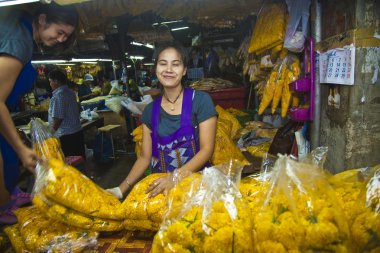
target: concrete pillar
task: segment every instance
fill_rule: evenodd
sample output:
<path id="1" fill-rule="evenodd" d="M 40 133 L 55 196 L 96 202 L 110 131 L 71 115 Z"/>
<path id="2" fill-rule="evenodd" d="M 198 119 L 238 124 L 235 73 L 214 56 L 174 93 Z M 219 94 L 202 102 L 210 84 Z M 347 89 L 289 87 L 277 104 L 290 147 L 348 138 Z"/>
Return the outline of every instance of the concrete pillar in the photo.
<path id="1" fill-rule="evenodd" d="M 328 90 L 331 85 L 327 84 L 321 84 L 321 121 L 320 144 L 329 147 L 329 153 L 325 166 L 331 171 L 335 173 L 348 169 L 375 165 L 380 163 L 380 75 L 378 75 L 380 63 L 380 39 L 375 39 L 372 35 L 365 39 L 357 37 L 352 39 L 356 43 L 355 68 L 355 84 L 351 86 L 339 85 L 340 91 L 341 105 L 339 110 L 327 105 Z M 351 29 L 367 29 L 374 32 L 379 31 L 380 21 L 379 17 L 380 1 L 374 0 L 364 0 L 348 1 L 341 0 L 337 1 L 324 1 L 322 8 L 322 19 L 331 24 L 326 23 L 323 33 L 325 37 L 321 40 L 329 44 L 333 41 L 346 40 L 345 36 L 349 36 Z M 342 11 L 337 12 L 338 16 L 331 16 L 334 9 Z M 336 40 L 327 36 L 336 36 Z"/>

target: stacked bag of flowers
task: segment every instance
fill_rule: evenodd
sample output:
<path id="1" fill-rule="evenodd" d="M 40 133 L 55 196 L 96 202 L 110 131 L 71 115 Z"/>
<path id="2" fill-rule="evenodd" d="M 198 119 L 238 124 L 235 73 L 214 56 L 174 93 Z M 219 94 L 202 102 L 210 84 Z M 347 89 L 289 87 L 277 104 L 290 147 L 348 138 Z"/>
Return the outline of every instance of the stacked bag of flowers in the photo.
<path id="1" fill-rule="evenodd" d="M 329 178 L 329 181 L 334 188 L 337 194 L 339 200 L 342 205 L 344 212 L 348 219 L 348 222 L 352 239 L 352 252 L 358 252 L 369 253 L 380 252 L 380 201 L 380 165 L 359 169 L 354 169 L 345 171 L 337 174 Z"/>
<path id="2" fill-rule="evenodd" d="M 70 226 L 67 225 L 61 222 L 49 219 L 35 207 L 32 206 L 21 208 L 15 211 L 18 221 L 18 223 L 14 225 L 6 227 L 4 230 L 9 238 L 16 253 L 41 252 L 80 252 L 87 247 L 95 247 L 97 243 L 98 232 L 90 231 Z"/>
<path id="3" fill-rule="evenodd" d="M 242 180 L 241 190 L 249 202 L 253 222 L 254 244 L 255 248 L 253 252 L 350 252 L 350 234 L 346 217 L 338 202 L 334 191 L 328 182 L 328 176 L 321 168 L 311 163 L 297 162 L 286 156 L 280 156 L 273 167 L 273 171 L 255 178 L 250 177 Z"/>
<path id="4" fill-rule="evenodd" d="M 252 225 L 250 217 L 250 213 L 245 201 L 239 191 L 238 184 L 240 180 L 241 166 L 232 165 L 227 168 L 225 166 L 205 168 L 202 173 L 202 177 L 200 181 L 194 180 L 198 186 L 192 186 L 192 189 L 196 189 L 191 196 L 183 201 L 178 202 L 169 200 L 170 207 L 160 228 L 153 241 L 152 252 L 224 252 L 253 252 L 253 234 Z M 174 194 L 176 190 L 182 191 L 181 183 L 168 195 L 182 196 Z"/>
<path id="5" fill-rule="evenodd" d="M 76 169 L 66 164 L 62 160 L 50 159 L 43 165 L 37 165 L 37 177 L 34 190 L 34 197 L 32 202 L 38 209 L 49 217 L 67 224 L 81 228 L 96 231 L 117 231 L 122 230 L 123 226 L 124 214 L 121 208 L 121 202 L 112 195 L 97 185 Z"/>
<path id="6" fill-rule="evenodd" d="M 192 196 L 196 186 L 200 181 L 201 176 L 200 173 L 196 173 L 189 175 L 180 175 L 176 169 L 173 173 L 156 173 L 149 175 L 135 185 L 122 204 L 122 209 L 125 213 L 125 217 L 124 226 L 126 230 L 151 231 L 158 231 L 170 204 L 171 207 L 182 204 L 189 196 Z M 154 197 L 149 197 L 149 193 L 145 192 L 154 181 L 162 177 L 170 177 L 171 181 L 175 187 L 168 192 L 165 192 Z M 167 198 L 166 193 L 171 197 Z M 167 202 L 168 198 L 171 202 Z"/>

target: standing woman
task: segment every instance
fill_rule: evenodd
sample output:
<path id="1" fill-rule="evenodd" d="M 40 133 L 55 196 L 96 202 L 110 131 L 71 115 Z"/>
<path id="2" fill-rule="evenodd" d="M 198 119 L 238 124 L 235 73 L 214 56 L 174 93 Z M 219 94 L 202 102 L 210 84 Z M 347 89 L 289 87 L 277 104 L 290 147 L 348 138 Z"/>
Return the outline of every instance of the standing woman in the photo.
<path id="1" fill-rule="evenodd" d="M 0 223 L 12 223 L 11 219 L 6 219 L 3 217 L 9 217 L 10 213 L 9 211 L 15 209 L 16 201 L 10 196 L 16 186 L 19 174 L 18 157 L 24 166 L 33 173 L 37 158 L 34 152 L 23 143 L 19 136 L 11 118 L 9 111 L 17 105 L 21 96 L 27 92 L 31 87 L 37 75 L 31 63 L 33 48 L 33 43 L 37 43 L 38 49 L 42 45 L 53 47 L 57 50 L 62 50 L 67 49 L 73 45 L 75 41 L 75 31 L 78 25 L 78 15 L 74 8 L 70 6 L 61 6 L 53 4 L 43 5 L 37 10 L 36 14 L 33 19 L 25 13 L 18 12 L 13 9 L 4 8 L 0 8 L 0 148 L 1 152 L 0 157 Z"/>
<path id="2" fill-rule="evenodd" d="M 198 171 L 205 167 L 212 156 L 214 148 L 216 131 L 217 115 L 213 102 L 207 93 L 184 87 L 181 81 L 186 74 L 188 60 L 184 48 L 174 43 L 163 45 L 158 49 L 155 64 L 156 74 L 162 88 L 162 95 L 146 107 L 142 115 L 143 131 L 142 150 L 131 171 L 119 187 L 108 190 L 120 199 L 139 179 L 150 165 L 153 173 L 162 172 L 171 172 L 176 169 L 183 173 Z M 155 196 L 165 190 L 168 185 L 168 177 L 164 177 L 153 182 L 148 189 L 150 196 Z"/>

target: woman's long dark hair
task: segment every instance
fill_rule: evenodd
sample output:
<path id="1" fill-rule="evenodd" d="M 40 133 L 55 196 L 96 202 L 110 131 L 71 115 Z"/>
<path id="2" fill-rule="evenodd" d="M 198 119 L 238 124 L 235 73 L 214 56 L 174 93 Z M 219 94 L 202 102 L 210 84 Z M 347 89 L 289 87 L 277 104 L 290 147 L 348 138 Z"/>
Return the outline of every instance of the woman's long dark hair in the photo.
<path id="1" fill-rule="evenodd" d="M 34 16 L 34 22 L 38 27 L 38 19 L 41 14 L 46 14 L 46 20 L 47 24 L 52 24 L 54 23 L 59 24 L 64 24 L 72 26 L 75 28 L 72 34 L 68 38 L 65 42 L 59 44 L 53 47 L 54 51 L 59 51 L 62 53 L 66 52 L 74 46 L 77 40 L 78 29 L 79 21 L 79 16 L 74 6 L 68 5 L 62 6 L 53 2 L 50 4 L 42 4 L 40 8 L 37 9 Z"/>

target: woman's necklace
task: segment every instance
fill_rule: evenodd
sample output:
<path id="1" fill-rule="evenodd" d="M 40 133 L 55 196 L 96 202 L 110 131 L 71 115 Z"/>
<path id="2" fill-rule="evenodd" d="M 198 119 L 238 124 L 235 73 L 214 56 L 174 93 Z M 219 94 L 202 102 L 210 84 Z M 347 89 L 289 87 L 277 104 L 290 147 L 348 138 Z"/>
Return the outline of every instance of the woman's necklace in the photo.
<path id="1" fill-rule="evenodd" d="M 37 47 L 41 54 L 44 55 L 44 53 L 43 49 L 40 44 L 36 42 Z"/>
<path id="2" fill-rule="evenodd" d="M 182 87 L 180 92 L 176 98 L 172 101 L 168 98 L 165 92 L 164 91 L 164 96 L 167 101 L 172 104 L 170 110 L 173 111 L 175 110 L 175 107 L 174 106 L 177 101 L 179 98 L 183 90 L 183 87 Z"/>

